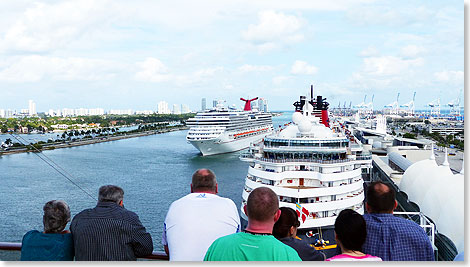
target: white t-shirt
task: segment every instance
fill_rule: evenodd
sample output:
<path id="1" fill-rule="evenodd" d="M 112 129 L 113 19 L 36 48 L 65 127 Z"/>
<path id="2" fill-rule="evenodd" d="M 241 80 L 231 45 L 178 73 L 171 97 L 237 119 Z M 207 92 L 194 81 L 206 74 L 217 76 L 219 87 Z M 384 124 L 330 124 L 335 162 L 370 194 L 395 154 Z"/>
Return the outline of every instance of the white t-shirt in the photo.
<path id="1" fill-rule="evenodd" d="M 162 238 L 162 244 L 168 246 L 170 255 L 170 261 L 203 261 L 205 254 L 212 243 L 218 238 L 227 235 L 235 233 L 240 231 L 240 219 L 237 208 L 233 201 L 227 198 L 220 197 L 214 194 L 206 193 L 191 193 L 173 202 L 169 209 L 165 220 Z"/>

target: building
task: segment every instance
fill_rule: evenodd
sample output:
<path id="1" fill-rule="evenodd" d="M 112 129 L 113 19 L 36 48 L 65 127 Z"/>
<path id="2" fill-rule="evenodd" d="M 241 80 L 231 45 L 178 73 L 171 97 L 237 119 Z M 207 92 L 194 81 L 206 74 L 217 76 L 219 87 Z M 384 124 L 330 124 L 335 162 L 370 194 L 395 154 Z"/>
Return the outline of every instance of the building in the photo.
<path id="1" fill-rule="evenodd" d="M 105 113 L 103 108 L 95 108 L 93 109 L 89 109 L 88 111 L 88 115 L 104 115 Z"/>
<path id="2" fill-rule="evenodd" d="M 34 101 L 33 100 L 29 100 L 29 107 L 28 112 L 29 110 L 29 116 L 35 116 L 37 114 L 36 109 L 36 105 Z"/>
<path id="3" fill-rule="evenodd" d="M 118 110 L 113 109 L 109 111 L 108 114 L 119 115 L 133 115 L 134 113 L 132 109 Z"/>
<path id="4" fill-rule="evenodd" d="M 186 104 L 182 104 L 181 107 L 181 113 L 183 114 L 190 113 L 191 111 L 187 105 Z"/>
<path id="5" fill-rule="evenodd" d="M 168 107 L 168 103 L 164 101 L 160 101 L 157 106 L 157 113 L 160 114 L 169 114 L 171 113 Z"/>
<path id="6" fill-rule="evenodd" d="M 259 111 L 266 112 L 268 112 L 268 105 L 267 100 L 263 98 L 259 98 L 258 101 L 258 107 Z"/>
<path id="7" fill-rule="evenodd" d="M 213 100 L 213 107 L 215 108 L 217 106 L 218 102 L 217 100 Z"/>
<path id="8" fill-rule="evenodd" d="M 173 104 L 173 114 L 181 114 L 181 110 L 179 105 L 177 104 Z"/>
<path id="9" fill-rule="evenodd" d="M 5 117 L 6 113 L 4 109 L 0 109 L 0 116 L 1 118 L 5 118 L 6 116 Z"/>
<path id="10" fill-rule="evenodd" d="M 206 109 L 206 98 L 202 98 L 201 103 L 201 111 L 207 110 Z"/>

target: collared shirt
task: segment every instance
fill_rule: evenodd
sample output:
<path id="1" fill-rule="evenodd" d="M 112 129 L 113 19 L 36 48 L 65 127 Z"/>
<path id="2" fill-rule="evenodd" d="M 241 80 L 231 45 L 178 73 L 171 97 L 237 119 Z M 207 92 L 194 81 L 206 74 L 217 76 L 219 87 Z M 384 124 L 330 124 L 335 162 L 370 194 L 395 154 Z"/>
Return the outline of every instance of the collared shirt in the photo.
<path id="1" fill-rule="evenodd" d="M 367 237 L 362 252 L 380 257 L 385 261 L 434 261 L 434 252 L 429 238 L 421 227 L 416 223 L 410 220 L 394 216 L 393 214 L 364 214 L 364 218 L 367 226 Z"/>
<path id="2" fill-rule="evenodd" d="M 140 221 L 138 216 L 134 213 L 112 202 L 99 202 L 95 208 L 82 211 L 73 218 L 70 228 L 74 239 L 75 257 L 76 260 L 94 261 L 119 261 L 134 260 L 139 257 L 151 254 L 153 250 L 152 238 Z"/>

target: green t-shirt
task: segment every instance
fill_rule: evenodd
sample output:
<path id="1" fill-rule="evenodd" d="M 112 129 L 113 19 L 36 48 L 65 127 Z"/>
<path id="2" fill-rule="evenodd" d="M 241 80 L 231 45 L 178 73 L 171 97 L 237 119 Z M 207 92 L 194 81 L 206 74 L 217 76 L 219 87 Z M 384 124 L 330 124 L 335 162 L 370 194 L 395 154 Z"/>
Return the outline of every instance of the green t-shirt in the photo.
<path id="1" fill-rule="evenodd" d="M 296 251 L 292 248 L 284 244 L 271 235 L 258 235 L 242 232 L 219 238 L 210 246 L 205 256 L 204 261 L 301 261 L 301 259 Z"/>

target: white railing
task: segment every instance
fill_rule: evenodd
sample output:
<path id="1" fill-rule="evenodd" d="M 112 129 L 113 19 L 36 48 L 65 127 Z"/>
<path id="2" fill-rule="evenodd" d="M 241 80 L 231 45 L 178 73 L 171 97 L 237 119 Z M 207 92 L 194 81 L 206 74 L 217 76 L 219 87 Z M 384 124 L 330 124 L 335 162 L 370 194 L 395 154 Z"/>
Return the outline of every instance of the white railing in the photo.
<path id="1" fill-rule="evenodd" d="M 416 215 L 418 215 L 420 218 L 420 222 L 419 224 L 427 234 L 430 239 L 431 243 L 434 244 L 435 238 L 435 226 L 429 219 L 425 217 L 423 213 L 419 212 L 395 212 L 392 214 L 397 215 L 401 215 L 409 217 Z M 426 231 L 429 230 L 431 231 Z"/>

